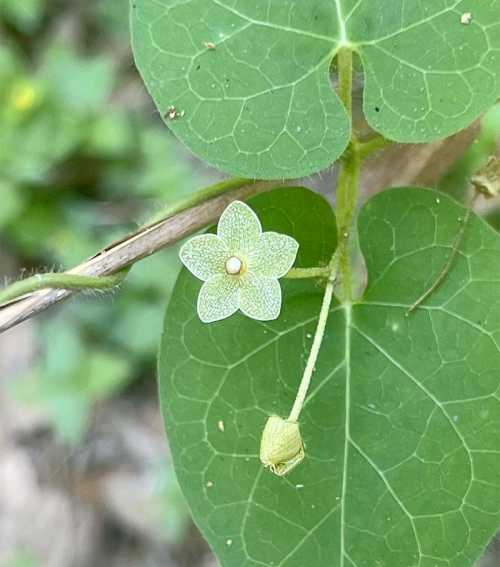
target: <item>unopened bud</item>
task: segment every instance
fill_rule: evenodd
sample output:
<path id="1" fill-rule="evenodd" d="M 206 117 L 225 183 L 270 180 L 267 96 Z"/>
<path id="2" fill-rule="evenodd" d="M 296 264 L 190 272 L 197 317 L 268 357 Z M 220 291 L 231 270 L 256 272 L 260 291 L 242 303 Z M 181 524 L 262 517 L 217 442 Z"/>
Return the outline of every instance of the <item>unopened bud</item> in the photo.
<path id="1" fill-rule="evenodd" d="M 260 452 L 260 459 L 263 465 L 270 468 L 271 472 L 279 476 L 284 476 L 303 460 L 305 454 L 298 422 L 285 420 L 278 416 L 270 416 L 262 433 Z"/>

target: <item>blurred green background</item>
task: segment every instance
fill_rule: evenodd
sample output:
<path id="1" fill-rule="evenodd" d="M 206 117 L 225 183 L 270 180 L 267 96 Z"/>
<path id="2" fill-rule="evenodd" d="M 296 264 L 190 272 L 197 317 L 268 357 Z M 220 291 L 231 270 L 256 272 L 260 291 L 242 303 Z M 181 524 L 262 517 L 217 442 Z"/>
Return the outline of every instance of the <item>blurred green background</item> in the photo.
<path id="1" fill-rule="evenodd" d="M 129 108 L 118 100 L 125 81 L 135 79 L 128 64 L 120 73 L 110 55 L 81 55 L 63 43 L 51 41 L 37 56 L 36 70 L 14 43 L 0 51 L 0 80 L 2 84 L 0 131 L 0 159 L 2 207 L 0 214 L 0 228 L 6 244 L 15 251 L 26 274 L 44 267 L 59 269 L 77 264 L 117 237 L 136 227 L 160 204 L 173 200 L 202 182 L 183 159 L 179 159 L 178 150 L 149 108 Z M 117 293 L 113 303 L 92 300 L 72 304 L 49 324 L 46 362 L 34 373 L 31 394 L 28 389 L 23 394 L 51 401 L 51 409 L 58 431 L 67 441 L 77 441 L 83 430 L 89 401 L 112 393 L 142 372 L 154 356 L 164 304 L 176 276 L 177 264 L 174 251 L 152 257 L 134 268 L 122 293 Z M 83 384 L 84 377 L 102 375 L 108 380 Z M 44 391 L 37 391 L 35 384 L 40 373 L 44 375 Z M 57 393 L 64 398 L 64 404 L 53 403 Z M 48 392 L 45 385 L 52 382 L 55 386 Z M 85 390 L 87 397 L 75 396 Z"/>
<path id="2" fill-rule="evenodd" d="M 173 139 L 154 109 L 133 65 L 128 36 L 128 0 L 0 0 L 0 276 L 23 277 L 37 271 L 66 268 L 76 265 L 113 240 L 146 221 L 159 208 L 215 180 L 217 176 L 194 159 Z M 11 402 L 40 413 L 31 427 L 6 428 L 3 445 L 23 449 L 22 460 L 38 478 L 34 486 L 49 486 L 72 502 L 77 497 L 77 524 L 99 522 L 99 529 L 84 549 L 53 557 L 36 539 L 25 537 L 26 524 L 16 525 L 20 533 L 3 543 L 0 527 L 0 567 L 151 565 L 212 565 L 213 560 L 193 528 L 169 462 L 156 405 L 155 362 L 164 309 L 179 268 L 175 249 L 169 249 L 135 265 L 120 291 L 71 300 L 38 320 L 29 322 L 30 333 L 20 357 L 32 352 L 14 381 L 0 375 Z M 497 104 L 483 120 L 480 136 L 438 186 L 464 200 L 470 175 L 494 153 L 500 129 L 500 108 Z M 500 223 L 499 209 L 492 207 L 485 213 L 498 230 Z M 138 502 L 132 496 L 142 490 L 148 496 Z M 104 435 L 95 425 L 110 422 Z M 105 450 L 94 450 L 98 442 L 104 442 Z M 13 349 L 5 342 L 4 355 Z M 0 495 L 0 526 L 3 520 Z M 128 412 L 131 419 L 119 421 Z M 81 515 L 89 507 L 89 517 Z"/>
<path id="3" fill-rule="evenodd" d="M 0 229 L 3 243 L 16 257 L 23 276 L 41 270 L 76 265 L 119 236 L 143 223 L 157 208 L 208 182 L 207 176 L 197 172 L 156 115 L 134 69 L 129 49 L 127 0 L 72 2 L 45 2 L 41 0 L 0 0 L 0 14 L 3 19 L 0 49 Z M 85 429 L 91 404 L 126 387 L 132 380 L 151 377 L 164 307 L 178 270 L 175 250 L 168 250 L 136 265 L 123 288 L 110 302 L 92 298 L 66 305 L 64 310 L 43 326 L 43 362 L 23 381 L 18 393 L 24 399 L 46 406 L 58 434 L 67 442 L 77 443 Z"/>
<path id="4" fill-rule="evenodd" d="M 116 238 L 138 227 L 160 208 L 215 179 L 214 174 L 199 166 L 171 136 L 151 104 L 134 67 L 129 45 L 127 0 L 45 0 L 0 0 L 0 277 L 24 277 L 37 271 L 67 268 L 80 263 Z M 22 407 L 31 407 L 43 416 L 30 435 L 49 429 L 50 442 L 63 449 L 64 466 L 92 441 L 96 409 L 117 400 L 141 400 L 156 405 L 155 364 L 164 310 L 179 268 L 175 249 L 169 249 L 135 265 L 122 289 L 112 294 L 92 295 L 70 302 L 33 323 L 33 358 L 15 380 L 1 380 L 12 399 Z M 183 546 L 192 544 L 191 522 L 164 449 L 149 464 L 148 480 L 154 484 L 149 495 L 155 509 L 148 530 L 154 532 L 147 545 Z M 14 540 L 4 544 L 0 526 L 0 566 L 70 565 L 40 552 Z M 151 565 L 198 565 L 206 550 L 202 545 L 196 559 L 181 551 L 176 559 L 158 551 L 151 556 Z M 125 532 L 129 527 L 123 520 L 114 522 Z M 91 474 L 103 464 L 85 465 Z M 128 534 L 112 535 L 120 542 Z M 164 438 L 160 427 L 154 435 Z M 96 563 L 89 554 L 89 566 Z"/>

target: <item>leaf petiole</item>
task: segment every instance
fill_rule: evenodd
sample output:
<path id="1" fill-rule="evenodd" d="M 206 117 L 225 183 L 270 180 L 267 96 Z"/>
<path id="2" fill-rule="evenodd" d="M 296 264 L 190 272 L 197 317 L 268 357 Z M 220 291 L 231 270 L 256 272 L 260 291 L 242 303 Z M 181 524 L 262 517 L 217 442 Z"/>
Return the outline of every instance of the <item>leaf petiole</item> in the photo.
<path id="1" fill-rule="evenodd" d="M 291 268 L 283 278 L 292 279 L 318 278 L 329 278 L 331 270 L 329 267 L 314 267 L 310 268 Z"/>
<path id="2" fill-rule="evenodd" d="M 365 159 L 374 153 L 380 150 L 393 143 L 391 140 L 389 140 L 381 135 L 376 135 L 370 139 L 363 141 L 358 141 L 356 144 L 356 149 L 358 154 L 361 159 Z"/>

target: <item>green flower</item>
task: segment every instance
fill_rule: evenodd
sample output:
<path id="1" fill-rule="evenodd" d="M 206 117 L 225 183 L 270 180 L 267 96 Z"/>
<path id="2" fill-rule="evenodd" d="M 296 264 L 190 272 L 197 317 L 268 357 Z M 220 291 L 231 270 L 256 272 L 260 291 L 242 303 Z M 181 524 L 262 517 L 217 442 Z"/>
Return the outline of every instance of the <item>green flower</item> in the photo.
<path id="1" fill-rule="evenodd" d="M 180 251 L 180 257 L 184 265 L 198 278 L 204 282 L 199 294 L 197 308 L 200 319 L 204 322 L 212 322 L 226 318 L 233 314 L 239 309 L 247 316 L 258 320 L 272 320 L 278 318 L 281 307 L 281 290 L 278 279 L 286 274 L 294 263 L 298 249 L 298 242 L 289 236 L 272 232 L 262 232 L 260 221 L 252 209 L 243 202 L 234 201 L 225 210 L 220 217 L 216 234 L 206 234 L 193 237 L 183 245 Z"/>
<path id="2" fill-rule="evenodd" d="M 296 466 L 304 459 L 305 453 L 298 422 L 287 420 L 275 415 L 268 418 L 262 434 L 260 452 L 260 459 L 263 465 L 270 468 L 271 472 L 279 476 L 284 476 Z"/>

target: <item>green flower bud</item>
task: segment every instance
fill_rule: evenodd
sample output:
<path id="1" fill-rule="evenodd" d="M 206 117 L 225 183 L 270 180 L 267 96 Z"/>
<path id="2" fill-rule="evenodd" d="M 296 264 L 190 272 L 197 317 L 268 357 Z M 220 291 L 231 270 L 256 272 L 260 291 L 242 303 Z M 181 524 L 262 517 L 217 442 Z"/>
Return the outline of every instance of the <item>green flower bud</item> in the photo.
<path id="1" fill-rule="evenodd" d="M 278 416 L 271 416 L 268 420 L 262 434 L 260 452 L 260 459 L 263 465 L 270 468 L 271 472 L 279 476 L 284 476 L 303 460 L 305 454 L 298 422 L 285 420 Z"/>

